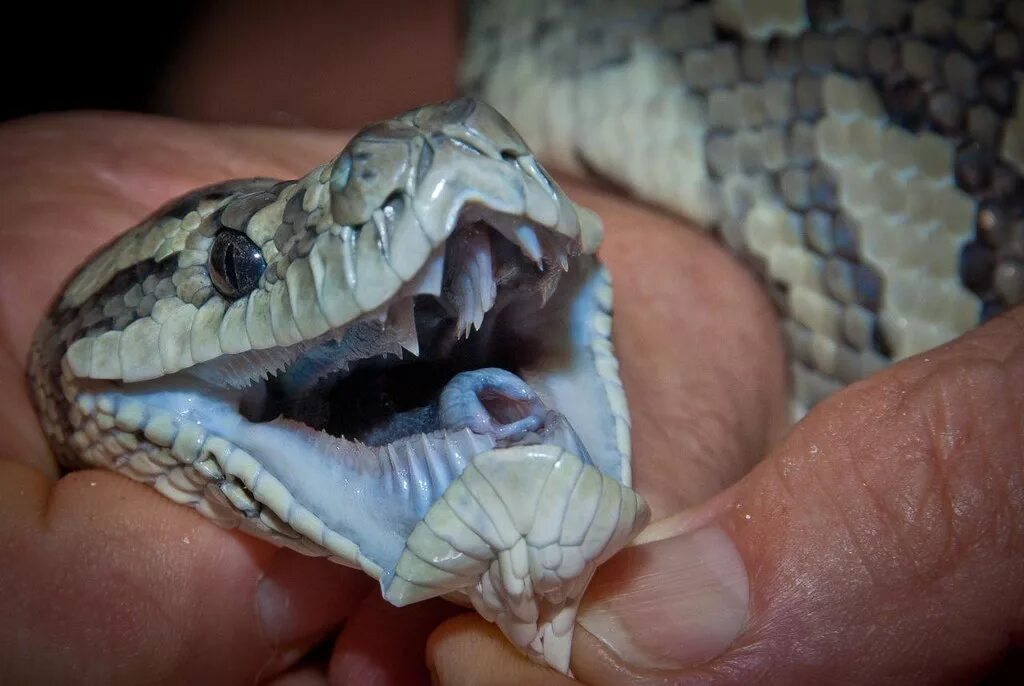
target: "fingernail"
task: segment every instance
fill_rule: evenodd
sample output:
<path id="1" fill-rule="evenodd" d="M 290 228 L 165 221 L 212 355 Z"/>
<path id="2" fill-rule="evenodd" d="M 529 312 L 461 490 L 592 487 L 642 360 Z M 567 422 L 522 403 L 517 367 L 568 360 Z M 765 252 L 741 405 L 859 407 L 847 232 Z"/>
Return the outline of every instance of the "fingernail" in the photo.
<path id="1" fill-rule="evenodd" d="M 362 595 L 366 587 L 364 578 L 356 571 L 333 564 L 321 558 L 308 557 L 284 549 L 277 551 L 259 582 L 256 594 L 257 611 L 264 635 L 271 646 L 284 647 L 316 636 L 341 622 Z"/>
<path id="2" fill-rule="evenodd" d="M 743 629 L 748 613 L 748 577 L 742 559 L 731 538 L 721 528 L 709 527 L 695 532 L 627 549 L 611 560 L 590 588 L 578 621 L 583 628 L 603 643 L 627 665 L 635 668 L 664 669 L 682 668 L 706 661 L 725 651 Z"/>

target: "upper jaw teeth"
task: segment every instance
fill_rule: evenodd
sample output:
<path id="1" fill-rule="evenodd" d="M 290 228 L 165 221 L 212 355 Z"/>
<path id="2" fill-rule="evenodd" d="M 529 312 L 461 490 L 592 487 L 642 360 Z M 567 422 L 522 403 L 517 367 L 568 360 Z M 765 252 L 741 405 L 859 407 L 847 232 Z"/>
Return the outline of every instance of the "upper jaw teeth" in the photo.
<path id="1" fill-rule="evenodd" d="M 496 263 L 491 231 L 485 227 L 472 223 L 451 237 L 446 250 L 444 274 L 441 296 L 451 306 L 456 319 L 456 332 L 459 337 L 465 337 L 475 329 L 479 330 L 486 315 L 496 303 L 498 285 L 503 279 L 504 266 Z M 520 218 L 496 217 L 486 221 L 518 248 L 522 254 L 535 265 L 542 274 L 538 282 L 541 306 L 545 305 L 558 282 L 558 270 L 565 273 L 569 268 L 569 253 L 566 243 L 527 223 Z"/>
<path id="2" fill-rule="evenodd" d="M 521 225 L 514 229 L 513 233 L 517 244 L 522 250 L 524 254 L 528 257 L 537 265 L 539 269 L 543 269 L 543 250 L 535 230 L 531 227 L 527 225 Z"/>
<path id="3" fill-rule="evenodd" d="M 301 378 L 300 387 L 304 388 L 331 373 L 342 370 L 369 351 L 362 346 L 347 351 L 347 356 L 332 354 L 316 364 L 306 353 L 317 349 L 328 340 L 340 341 L 352 327 L 365 327 L 370 323 L 381 331 L 381 337 L 374 336 L 373 355 L 391 353 L 401 356 L 402 348 L 417 356 L 422 352 L 416 329 L 415 296 L 432 294 L 448 306 L 456 321 L 456 336 L 462 338 L 481 328 L 486 315 L 494 307 L 505 267 L 497 262 L 491 231 L 483 226 L 469 224 L 451 236 L 448 244 L 435 253 L 412 279 L 407 282 L 389 304 L 340 328 L 329 331 L 318 338 L 300 343 L 290 348 L 270 348 L 217 359 L 194 367 L 188 372 L 216 386 L 244 388 L 269 375 L 278 375 L 290 382 Z M 569 270 L 567 243 L 547 235 L 544 229 L 532 227 L 521 218 L 488 218 L 487 222 L 517 247 L 541 272 L 536 288 L 541 306 L 545 305 L 557 286 L 560 273 Z M 300 356 L 313 365 L 301 374 L 291 373 L 293 364 Z"/>
<path id="4" fill-rule="evenodd" d="M 493 258 L 490 239 L 486 229 L 471 225 L 450 239 L 446 257 L 453 267 L 447 270 L 442 291 L 457 311 L 457 333 L 461 337 L 469 334 L 473 328 L 480 329 L 485 315 L 493 306 L 497 295 L 497 286 L 494 279 Z"/>

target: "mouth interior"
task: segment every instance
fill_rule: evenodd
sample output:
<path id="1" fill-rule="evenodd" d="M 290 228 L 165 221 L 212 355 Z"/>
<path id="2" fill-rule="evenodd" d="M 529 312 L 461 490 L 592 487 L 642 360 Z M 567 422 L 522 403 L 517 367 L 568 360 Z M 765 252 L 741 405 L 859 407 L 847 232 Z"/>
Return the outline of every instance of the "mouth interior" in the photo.
<path id="1" fill-rule="evenodd" d="M 242 416 L 254 423 L 288 420 L 344 441 L 379 447 L 419 435 L 466 429 L 505 445 L 536 439 L 559 420 L 558 408 L 523 380 L 542 361 L 561 354 L 569 327 L 565 298 L 556 297 L 560 291 L 572 290 L 577 251 L 568 238 L 542 228 L 520 226 L 511 238 L 484 221 L 461 222 L 438 255 L 440 279 L 422 285 L 419 292 L 400 294 L 383 309 L 354 323 L 308 349 L 276 375 L 247 389 L 239 406 Z"/>
<path id="2" fill-rule="evenodd" d="M 622 426 L 625 400 L 611 356 L 608 280 L 592 254 L 582 254 L 575 240 L 520 218 L 475 209 L 461 213 L 451 235 L 386 304 L 350 323 L 294 345 L 222 356 L 159 379 L 125 384 L 113 391 L 117 403 L 132 397 L 151 411 L 181 424 L 196 424 L 231 448 L 220 460 L 230 486 L 248 488 L 258 502 L 348 563 L 355 563 L 348 541 L 383 570 L 393 570 L 414 527 L 479 454 L 499 449 L 533 445 L 560 447 L 618 480 L 628 479 L 628 446 L 623 448 Z"/>

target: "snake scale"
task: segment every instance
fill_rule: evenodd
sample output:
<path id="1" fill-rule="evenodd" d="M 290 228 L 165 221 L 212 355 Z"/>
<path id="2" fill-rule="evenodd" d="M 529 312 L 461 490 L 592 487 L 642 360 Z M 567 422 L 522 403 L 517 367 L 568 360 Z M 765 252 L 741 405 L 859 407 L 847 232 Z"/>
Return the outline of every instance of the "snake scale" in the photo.
<path id="1" fill-rule="evenodd" d="M 794 412 L 797 416 L 823 397 L 889 363 L 945 342 L 1024 299 L 1024 88 L 1024 3 L 1017 1 L 763 0 L 713 0 L 709 2 L 479 2 L 470 14 L 466 58 L 460 74 L 464 87 L 502 110 L 546 162 L 562 168 L 599 174 L 642 198 L 703 225 L 761 275 L 785 318 L 785 332 L 793 360 Z"/>
<path id="2" fill-rule="evenodd" d="M 469 98 L 419 108 L 364 129 L 336 157 L 298 180 L 245 179 L 203 188 L 170 203 L 90 259 L 71 280 L 40 327 L 30 357 L 30 378 L 44 430 L 65 468 L 112 468 L 223 524 L 363 570 L 380 581 L 385 598 L 400 605 L 440 595 L 471 604 L 532 658 L 567 672 L 575 611 L 595 568 L 629 541 L 648 519 L 644 500 L 630 488 L 629 416 L 611 342 L 611 282 L 594 255 L 602 236 L 599 218 L 570 201 L 539 162 L 598 176 L 711 232 L 759 273 L 779 308 L 792 360 L 794 416 L 835 390 L 897 360 L 949 340 L 1024 299 L 1024 0 L 906 2 L 781 0 L 481 2 L 468 3 L 462 85 Z"/>

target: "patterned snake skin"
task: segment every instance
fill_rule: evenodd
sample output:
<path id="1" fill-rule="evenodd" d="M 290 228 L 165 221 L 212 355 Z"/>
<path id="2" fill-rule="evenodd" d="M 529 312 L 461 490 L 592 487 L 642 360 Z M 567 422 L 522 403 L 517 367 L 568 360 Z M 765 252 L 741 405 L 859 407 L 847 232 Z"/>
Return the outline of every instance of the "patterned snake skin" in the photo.
<path id="1" fill-rule="evenodd" d="M 65 468 L 110 468 L 221 524 L 362 570 L 379 581 L 384 598 L 400 606 L 441 595 L 472 605 L 531 657 L 567 672 L 576 608 L 597 566 L 625 545 L 648 520 L 646 503 L 631 488 L 629 417 L 611 342 L 611 290 L 607 274 L 594 257 L 603 233 L 597 216 L 569 201 L 504 118 L 483 103 L 465 99 L 416 109 L 362 130 L 335 158 L 293 181 L 254 179 L 223 182 L 173 201 L 90 258 L 72 278 L 36 333 L 28 366 L 35 402 L 53 450 Z"/>
<path id="2" fill-rule="evenodd" d="M 597 566 L 625 545 L 647 522 L 647 506 L 631 488 L 629 418 L 611 342 L 611 287 L 596 257 L 601 222 L 565 197 L 500 111 L 548 162 L 595 175 L 706 227 L 758 271 L 777 302 L 792 353 L 795 415 L 838 388 L 905 356 L 941 344 L 1024 299 L 1024 2 L 819 2 L 791 0 L 481 2 L 469 4 L 463 87 L 496 109 L 471 99 L 420 108 L 363 130 L 338 156 L 293 182 L 251 178 L 199 190 L 166 206 L 93 257 L 69 283 L 36 334 L 29 372 L 42 424 L 63 466 L 114 469 L 227 526 L 365 570 L 397 606 L 444 594 L 471 604 L 529 656 L 566 673 L 577 606 Z"/>
<path id="3" fill-rule="evenodd" d="M 464 88 L 502 110 L 548 165 L 603 176 L 644 199 L 704 225 L 762 275 L 781 311 L 793 361 L 795 415 L 843 385 L 866 376 L 889 362 L 937 346 L 1024 299 L 1024 2 L 992 0 L 873 0 L 549 1 L 483 1 L 470 4 L 467 47 L 461 77 Z"/>

